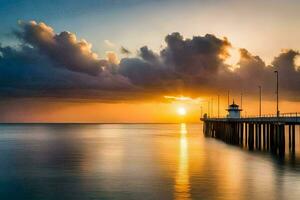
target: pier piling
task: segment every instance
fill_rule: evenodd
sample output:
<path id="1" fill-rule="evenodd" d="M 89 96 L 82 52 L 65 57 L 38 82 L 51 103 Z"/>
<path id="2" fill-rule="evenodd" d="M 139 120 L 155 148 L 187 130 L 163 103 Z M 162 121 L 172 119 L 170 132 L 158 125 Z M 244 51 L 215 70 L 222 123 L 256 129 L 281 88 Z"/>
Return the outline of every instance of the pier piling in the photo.
<path id="1" fill-rule="evenodd" d="M 285 155 L 285 147 L 286 139 L 288 139 L 288 143 L 289 149 L 291 153 L 295 153 L 295 139 L 296 135 L 295 128 L 296 125 L 300 125 L 300 117 L 294 118 L 283 118 L 285 117 L 277 118 L 268 118 L 260 117 L 258 118 L 240 118 L 236 119 L 224 118 L 203 118 L 202 121 L 204 120 L 203 131 L 206 136 L 215 138 L 223 141 L 229 144 L 237 145 L 246 147 L 250 150 L 267 150 L 275 154 L 283 156 Z M 288 133 L 288 138 L 285 137 L 285 131 L 287 127 Z"/>

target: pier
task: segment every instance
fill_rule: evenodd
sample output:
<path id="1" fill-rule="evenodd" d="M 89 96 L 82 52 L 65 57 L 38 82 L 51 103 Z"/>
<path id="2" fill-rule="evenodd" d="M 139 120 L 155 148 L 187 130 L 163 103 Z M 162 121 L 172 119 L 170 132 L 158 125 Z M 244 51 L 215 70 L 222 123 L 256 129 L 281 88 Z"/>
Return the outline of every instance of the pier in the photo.
<path id="1" fill-rule="evenodd" d="M 206 136 L 218 139 L 230 144 L 239 145 L 246 147 L 250 150 L 258 149 L 259 150 L 269 150 L 270 152 L 283 155 L 286 149 L 285 145 L 288 144 L 289 149 L 293 154 L 295 151 L 295 142 L 296 126 L 300 126 L 300 113 L 286 113 L 288 114 L 272 115 L 266 115 L 254 117 L 246 117 L 232 118 L 228 117 L 220 118 L 214 118 L 204 117 L 200 119 L 205 123 L 203 127 L 205 136 Z"/>

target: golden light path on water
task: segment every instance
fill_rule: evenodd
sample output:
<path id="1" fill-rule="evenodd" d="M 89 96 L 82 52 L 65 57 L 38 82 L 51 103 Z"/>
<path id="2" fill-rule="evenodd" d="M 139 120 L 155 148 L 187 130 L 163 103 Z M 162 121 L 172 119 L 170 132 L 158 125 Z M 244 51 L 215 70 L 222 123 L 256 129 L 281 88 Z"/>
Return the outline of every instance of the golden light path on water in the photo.
<path id="1" fill-rule="evenodd" d="M 191 199 L 190 191 L 189 170 L 189 160 L 188 149 L 188 145 L 187 136 L 186 138 L 187 132 L 186 125 L 187 124 L 183 123 L 180 126 L 180 140 L 179 162 L 175 180 L 175 199 L 178 200 L 187 200 Z"/>

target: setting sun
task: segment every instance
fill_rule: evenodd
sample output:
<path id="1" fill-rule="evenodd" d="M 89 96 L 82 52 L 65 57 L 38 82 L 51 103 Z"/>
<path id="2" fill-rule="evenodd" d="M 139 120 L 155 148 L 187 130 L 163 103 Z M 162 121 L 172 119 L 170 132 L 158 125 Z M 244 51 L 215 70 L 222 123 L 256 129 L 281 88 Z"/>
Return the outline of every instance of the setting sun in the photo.
<path id="1" fill-rule="evenodd" d="M 178 115 L 183 116 L 185 116 L 187 112 L 185 108 L 183 107 L 179 107 L 177 110 Z"/>

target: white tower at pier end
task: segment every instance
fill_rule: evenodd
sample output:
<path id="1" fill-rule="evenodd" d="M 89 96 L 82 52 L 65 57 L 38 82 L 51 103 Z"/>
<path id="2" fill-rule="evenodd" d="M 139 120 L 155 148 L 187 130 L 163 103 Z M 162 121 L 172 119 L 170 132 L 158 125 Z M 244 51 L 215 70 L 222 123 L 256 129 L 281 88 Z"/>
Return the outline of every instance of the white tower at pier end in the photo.
<path id="1" fill-rule="evenodd" d="M 229 106 L 227 110 L 228 112 L 227 118 L 240 118 L 240 113 L 242 110 L 243 109 L 239 109 L 239 105 L 235 104 L 233 99 L 233 103 L 230 105 Z"/>

